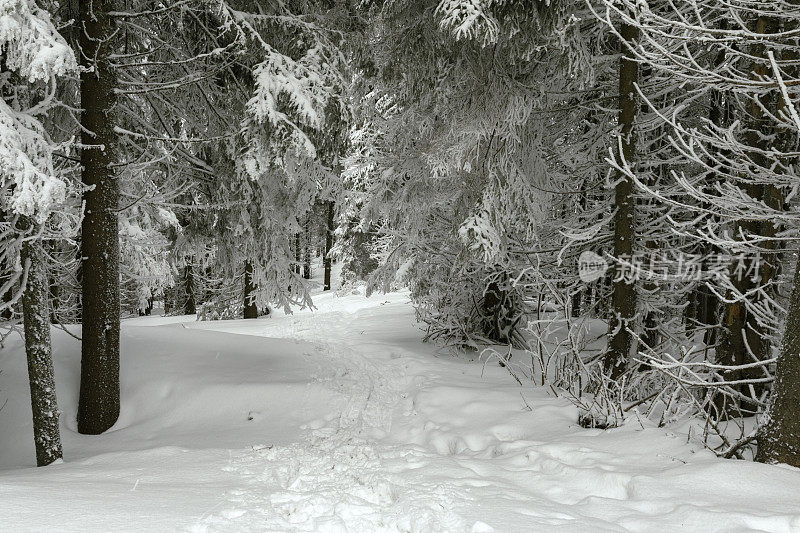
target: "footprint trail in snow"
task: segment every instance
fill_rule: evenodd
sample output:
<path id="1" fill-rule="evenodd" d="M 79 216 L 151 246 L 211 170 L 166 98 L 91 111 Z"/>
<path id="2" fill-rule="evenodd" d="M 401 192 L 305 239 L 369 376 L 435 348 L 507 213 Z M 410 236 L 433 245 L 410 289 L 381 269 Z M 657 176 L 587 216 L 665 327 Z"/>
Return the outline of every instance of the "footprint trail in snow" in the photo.
<path id="1" fill-rule="evenodd" d="M 318 380 L 342 394 L 346 400 L 340 412 L 318 428 L 309 430 L 303 442 L 259 451 L 240 458 L 228 468 L 246 479 L 249 488 L 237 489 L 226 496 L 230 505 L 195 524 L 192 531 L 243 530 L 290 531 L 383 531 L 387 532 L 466 531 L 471 529 L 451 510 L 455 491 L 438 483 L 410 483 L 395 474 L 419 467 L 421 453 L 395 446 L 381 445 L 375 442 L 390 430 L 393 412 L 404 397 L 405 372 L 399 361 L 380 366 L 346 346 L 328 343 L 318 345 L 314 356 L 320 368 Z"/>

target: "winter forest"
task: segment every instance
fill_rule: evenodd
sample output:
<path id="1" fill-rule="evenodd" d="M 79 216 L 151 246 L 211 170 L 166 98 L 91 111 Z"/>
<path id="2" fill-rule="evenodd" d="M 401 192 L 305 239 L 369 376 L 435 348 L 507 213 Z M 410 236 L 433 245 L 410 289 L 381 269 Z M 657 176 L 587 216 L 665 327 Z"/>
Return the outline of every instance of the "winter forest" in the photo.
<path id="1" fill-rule="evenodd" d="M 188 531 L 465 532 L 800 531 L 800 0 L 0 0 L 0 529 L 7 531 Z"/>

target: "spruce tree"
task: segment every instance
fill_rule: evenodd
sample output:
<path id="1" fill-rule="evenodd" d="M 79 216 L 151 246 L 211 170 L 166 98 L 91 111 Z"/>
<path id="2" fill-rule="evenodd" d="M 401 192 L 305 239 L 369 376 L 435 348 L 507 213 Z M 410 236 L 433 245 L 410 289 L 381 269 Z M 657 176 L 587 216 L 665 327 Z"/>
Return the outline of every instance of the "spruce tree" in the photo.
<path id="1" fill-rule="evenodd" d="M 117 152 L 117 134 L 115 128 L 116 81 L 110 57 L 114 49 L 115 23 L 110 14 L 116 5 L 114 0 L 81 0 L 79 4 L 80 44 L 82 70 L 80 80 L 82 147 L 81 154 L 82 180 L 87 189 L 84 195 L 85 210 L 81 233 L 82 275 L 82 342 L 81 379 L 78 412 L 78 431 L 85 434 L 99 434 L 112 427 L 120 414 L 120 291 L 118 214 L 120 189 L 116 174 Z"/>

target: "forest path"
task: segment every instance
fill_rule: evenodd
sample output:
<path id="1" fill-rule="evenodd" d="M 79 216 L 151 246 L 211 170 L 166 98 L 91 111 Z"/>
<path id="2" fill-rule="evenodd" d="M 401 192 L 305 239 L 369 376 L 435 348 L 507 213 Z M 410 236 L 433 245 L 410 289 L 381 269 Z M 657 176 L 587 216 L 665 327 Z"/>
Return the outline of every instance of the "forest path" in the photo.
<path id="1" fill-rule="evenodd" d="M 697 445 L 687 444 L 686 437 L 637 420 L 615 431 L 586 430 L 576 425 L 577 413 L 570 403 L 538 388 L 520 388 L 502 368 L 435 352 L 431 346 L 422 345 L 405 297 L 395 294 L 369 304 L 351 297 L 324 299 L 317 312 L 278 317 L 264 326 L 263 335 L 312 342 L 319 371 L 314 380 L 347 399 L 325 417 L 307 425 L 305 437 L 288 446 L 278 446 L 243 456 L 231 468 L 244 483 L 227 494 L 225 506 L 194 524 L 191 531 L 474 532 L 503 531 L 650 531 L 663 528 L 690 531 L 763 531 L 788 532 L 800 530 L 800 515 L 791 510 L 787 493 L 776 495 L 775 485 L 800 497 L 800 478 L 795 471 L 774 468 L 768 491 L 764 465 L 719 460 Z M 756 507 L 737 488 L 739 476 L 749 477 L 769 493 Z"/>
<path id="2" fill-rule="evenodd" d="M 97 437 L 75 433 L 80 352 L 77 341 L 60 331 L 54 330 L 56 376 L 66 463 L 43 468 L 23 468 L 33 460 L 24 350 L 19 340 L 9 341 L 0 354 L 0 393 L 10 401 L 0 415 L 0 509 L 4 531 L 28 531 L 355 532 L 479 532 L 800 531 L 800 470 L 716 458 L 681 429 L 660 429 L 634 416 L 624 427 L 607 431 L 581 429 L 574 406 L 545 389 L 519 385 L 498 364 L 484 364 L 473 354 L 456 357 L 423 343 L 406 292 L 371 296 L 317 294 L 317 309 L 253 320 L 198 322 L 191 317 L 142 317 L 123 323 L 122 415 L 112 430 Z"/>
<path id="3" fill-rule="evenodd" d="M 410 415 L 407 389 L 411 381 L 421 382 L 420 378 L 409 377 L 403 349 L 389 342 L 362 339 L 368 320 L 357 320 L 348 312 L 322 312 L 311 318 L 300 316 L 283 317 L 281 323 L 265 325 L 263 335 L 309 341 L 314 347 L 313 359 L 319 368 L 314 380 L 346 399 L 339 407 L 322 418 L 306 425 L 307 434 L 298 442 L 287 446 L 271 447 L 240 457 L 227 470 L 241 477 L 244 485 L 226 493 L 228 504 L 200 520 L 189 529 L 195 531 L 468 531 L 472 529 L 450 509 L 458 487 L 410 480 L 406 474 L 424 464 L 427 454 L 420 448 L 378 443 L 390 433 L 395 412 Z"/>

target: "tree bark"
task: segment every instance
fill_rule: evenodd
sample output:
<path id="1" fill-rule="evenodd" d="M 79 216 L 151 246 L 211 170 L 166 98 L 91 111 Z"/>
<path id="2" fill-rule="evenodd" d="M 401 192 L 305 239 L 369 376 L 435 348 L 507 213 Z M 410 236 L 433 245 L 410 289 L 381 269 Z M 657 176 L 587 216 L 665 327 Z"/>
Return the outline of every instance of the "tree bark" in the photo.
<path id="1" fill-rule="evenodd" d="M 792 294 L 783 339 L 783 344 L 776 366 L 775 375 L 766 422 L 758 438 L 758 448 L 755 460 L 766 463 L 784 463 L 800 468 L 800 261 L 796 262 Z"/>
<path id="2" fill-rule="evenodd" d="M 83 287 L 83 253 L 82 246 L 78 246 L 77 255 L 76 281 L 80 287 Z M 76 315 L 76 322 L 82 325 L 83 319 L 83 309 L 82 292 L 76 295 L 76 307 L 75 311 Z M 79 234 L 78 238 L 79 242 L 82 242 L 82 238 Z"/>
<path id="3" fill-rule="evenodd" d="M 185 268 L 185 272 L 184 276 L 186 297 L 184 304 L 184 314 L 190 315 L 197 312 L 196 308 L 194 284 L 193 269 L 191 264 L 187 264 Z"/>
<path id="4" fill-rule="evenodd" d="M 310 215 L 306 218 L 305 225 L 304 253 L 303 262 L 303 278 L 307 280 L 311 278 L 311 250 L 312 246 L 311 237 L 311 220 Z"/>
<path id="5" fill-rule="evenodd" d="M 83 183 L 91 189 L 84 193 L 85 213 L 82 225 L 82 296 L 83 314 L 81 380 L 78 413 L 78 431 L 84 434 L 98 434 L 110 428 L 118 418 L 120 406 L 119 375 L 119 337 L 120 315 L 118 220 L 119 186 L 112 167 L 116 162 L 117 137 L 113 122 L 116 80 L 109 59 L 111 53 L 110 40 L 115 30 L 113 19 L 107 14 L 114 9 L 114 0 L 80 0 L 79 5 L 79 23 L 84 29 L 80 36 L 81 64 L 86 70 L 82 71 L 80 80 L 82 141 L 81 161 Z"/>
<path id="6" fill-rule="evenodd" d="M 258 317 L 258 310 L 255 302 L 254 293 L 256 289 L 253 278 L 254 271 L 253 264 L 250 260 L 245 263 L 244 292 L 244 319 L 254 319 Z"/>
<path id="7" fill-rule="evenodd" d="M 776 366 L 765 423 L 762 424 L 758 438 L 758 447 L 755 460 L 764 463 L 784 463 L 800 468 L 800 259 L 795 266 L 792 292 L 782 340 L 782 345 Z M 785 128 L 778 136 L 781 151 L 791 151 L 797 138 L 794 132 Z M 783 60 L 796 61 L 800 55 L 797 49 L 791 48 L 783 52 Z M 778 104 L 778 114 L 793 104 L 781 97 Z M 779 200 L 785 203 L 785 197 L 775 193 L 780 192 L 773 187 L 771 191 L 773 203 Z M 795 30 L 798 26 L 798 21 L 785 24 L 784 31 Z M 798 67 L 793 65 L 791 75 L 796 76 Z M 793 0 L 792 4 L 796 5 L 800 2 Z M 773 208 L 773 204 L 766 202 Z"/>
<path id="8" fill-rule="evenodd" d="M 636 310 L 636 282 L 621 279 L 613 283 L 612 314 L 609 327 L 610 337 L 609 346 L 603 358 L 604 371 L 613 379 L 619 378 L 624 371 L 633 345 L 633 339 L 630 329 Z M 620 166 L 633 163 L 636 149 L 634 127 L 637 110 L 634 85 L 638 82 L 639 69 L 628 46 L 632 46 L 639 35 L 639 30 L 634 26 L 623 23 L 620 30 L 622 53 L 619 68 L 619 116 L 618 121 L 621 128 L 621 152 L 616 155 Z M 616 176 L 615 201 L 616 213 L 614 217 L 614 258 L 630 260 L 633 253 L 635 214 L 632 180 L 621 171 L 617 171 Z"/>
<path id="9" fill-rule="evenodd" d="M 295 251 L 295 267 L 294 265 L 295 274 L 301 274 L 301 262 L 302 258 L 301 251 L 301 237 L 299 232 L 295 234 L 294 253 Z"/>
<path id="10" fill-rule="evenodd" d="M 323 259 L 324 271 L 324 291 L 331 290 L 331 280 L 332 258 L 331 256 L 333 244 L 335 205 L 333 201 L 327 201 L 325 249 L 325 254 Z"/>
<path id="11" fill-rule="evenodd" d="M 34 437 L 37 466 L 44 466 L 62 458 L 62 449 L 59 426 L 59 412 L 57 404 L 51 342 L 48 297 L 49 285 L 41 244 L 35 241 L 26 241 L 22 247 L 22 262 L 28 265 L 27 285 L 22 296 L 25 341 L 31 400 Z"/>

